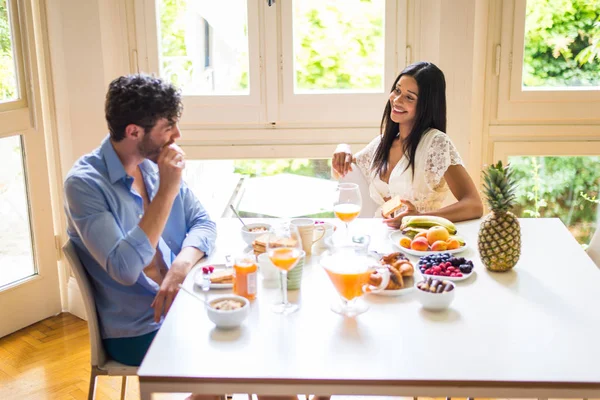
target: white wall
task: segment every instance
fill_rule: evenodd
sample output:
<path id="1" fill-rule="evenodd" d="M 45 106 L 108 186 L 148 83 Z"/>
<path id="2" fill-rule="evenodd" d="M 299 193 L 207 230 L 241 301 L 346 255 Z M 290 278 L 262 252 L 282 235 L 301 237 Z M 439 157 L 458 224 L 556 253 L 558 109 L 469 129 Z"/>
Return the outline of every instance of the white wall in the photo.
<path id="1" fill-rule="evenodd" d="M 55 92 L 57 127 L 60 137 L 60 160 L 63 177 L 77 158 L 97 147 L 107 132 L 104 116 L 104 98 L 109 82 L 116 76 L 129 73 L 128 46 L 126 28 L 123 22 L 124 17 L 124 4 L 116 0 L 59 0 L 55 2 L 48 2 L 48 25 L 51 59 Z"/>

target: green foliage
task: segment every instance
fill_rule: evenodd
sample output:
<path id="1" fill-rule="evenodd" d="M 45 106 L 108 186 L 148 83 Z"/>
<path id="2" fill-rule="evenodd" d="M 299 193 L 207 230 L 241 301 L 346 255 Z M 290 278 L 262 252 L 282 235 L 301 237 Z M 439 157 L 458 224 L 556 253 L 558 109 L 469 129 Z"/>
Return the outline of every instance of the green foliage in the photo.
<path id="1" fill-rule="evenodd" d="M 532 87 L 539 86 L 600 86 L 600 0 L 528 0 L 527 5 L 523 76 L 523 85 Z"/>
<path id="2" fill-rule="evenodd" d="M 0 0 L 0 52 L 5 53 L 11 53 L 11 37 L 10 24 L 8 18 L 8 12 L 6 2 L 6 0 Z"/>
<path id="3" fill-rule="evenodd" d="M 331 159 L 276 159 L 274 160 L 237 160 L 234 165 L 234 172 L 251 177 L 271 176 L 283 173 L 289 173 L 299 175 L 326 179 L 330 179 Z"/>
<path id="4" fill-rule="evenodd" d="M 319 2 L 312 1 L 302 2 L 294 2 L 294 26 L 296 81 L 297 89 L 380 89 L 382 84 L 384 53 L 384 36 L 383 9 L 384 3 L 380 0 L 365 0 L 358 2 L 354 0 L 345 0 L 343 4 L 341 1 Z"/>
<path id="5" fill-rule="evenodd" d="M 14 99 L 17 95 L 15 68 L 12 51 L 11 30 L 6 0 L 0 0 L 0 101 L 11 99 Z"/>
<path id="6" fill-rule="evenodd" d="M 162 0 L 160 3 L 160 29 L 161 33 L 160 38 L 161 53 L 163 57 L 186 56 L 187 52 L 185 41 L 185 27 L 183 19 L 187 6 L 187 0 Z"/>
<path id="7" fill-rule="evenodd" d="M 584 193 L 592 199 L 598 196 L 600 188 L 600 156 L 582 156 L 580 157 L 510 157 L 510 162 L 519 185 L 517 191 L 517 204 L 514 210 L 516 215 L 523 217 L 557 217 L 561 219 L 580 243 L 588 243 L 595 229 L 597 216 L 597 207 L 595 203 L 591 203 L 579 194 Z"/>

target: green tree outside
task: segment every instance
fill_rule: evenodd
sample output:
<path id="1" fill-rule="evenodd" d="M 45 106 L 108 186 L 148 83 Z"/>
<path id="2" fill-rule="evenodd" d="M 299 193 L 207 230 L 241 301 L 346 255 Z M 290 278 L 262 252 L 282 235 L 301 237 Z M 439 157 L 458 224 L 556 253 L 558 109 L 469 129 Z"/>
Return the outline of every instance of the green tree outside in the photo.
<path id="1" fill-rule="evenodd" d="M 600 86 L 600 0 L 527 0 L 523 74 L 523 86 L 530 87 Z"/>

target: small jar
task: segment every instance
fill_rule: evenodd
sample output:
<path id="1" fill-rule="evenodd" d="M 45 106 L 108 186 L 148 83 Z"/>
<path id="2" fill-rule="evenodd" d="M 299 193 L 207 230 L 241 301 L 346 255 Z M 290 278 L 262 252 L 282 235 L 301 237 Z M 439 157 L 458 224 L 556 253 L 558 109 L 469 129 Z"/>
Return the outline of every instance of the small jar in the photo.
<path id="1" fill-rule="evenodd" d="M 233 293 L 253 301 L 256 297 L 257 291 L 257 266 L 256 257 L 252 254 L 247 254 L 242 256 L 236 257 L 234 264 L 235 277 L 233 287 Z"/>

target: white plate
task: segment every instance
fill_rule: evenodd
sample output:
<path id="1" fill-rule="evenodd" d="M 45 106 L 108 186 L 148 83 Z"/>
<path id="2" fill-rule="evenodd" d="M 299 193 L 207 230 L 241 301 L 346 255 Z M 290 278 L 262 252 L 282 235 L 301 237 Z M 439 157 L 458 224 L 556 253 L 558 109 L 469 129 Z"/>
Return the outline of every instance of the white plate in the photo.
<path id="1" fill-rule="evenodd" d="M 410 277 L 406 277 L 408 278 L 404 278 L 405 287 L 401 289 L 393 290 L 385 290 L 378 292 L 374 292 L 368 294 L 372 295 L 388 297 L 395 297 L 399 296 L 406 295 L 413 292 L 415 288 L 415 279 Z"/>
<path id="2" fill-rule="evenodd" d="M 198 267 L 195 273 L 194 278 L 194 283 L 198 288 L 202 288 L 202 282 L 203 278 L 202 267 Z M 233 283 L 210 283 L 210 289 L 229 289 L 233 288 Z M 226 269 L 225 265 L 211 265 L 214 267 L 215 271 L 221 269 Z"/>
<path id="3" fill-rule="evenodd" d="M 399 244 L 401 238 L 406 236 L 400 231 L 394 231 L 389 234 L 389 238 L 393 245 L 397 248 L 402 252 L 412 255 L 421 257 L 422 256 L 433 254 L 438 254 L 445 253 L 454 254 L 462 252 L 466 250 L 468 246 L 462 246 L 456 249 L 440 251 L 419 251 L 407 248 L 401 247 Z"/>
<path id="4" fill-rule="evenodd" d="M 429 278 L 429 277 L 440 280 L 446 280 L 454 282 L 462 281 L 468 279 L 473 275 L 475 274 L 475 270 L 473 269 L 470 274 L 465 274 L 464 273 L 462 277 L 451 277 L 447 276 L 431 275 L 422 273 L 416 265 L 414 270 L 418 273 L 425 279 Z"/>

